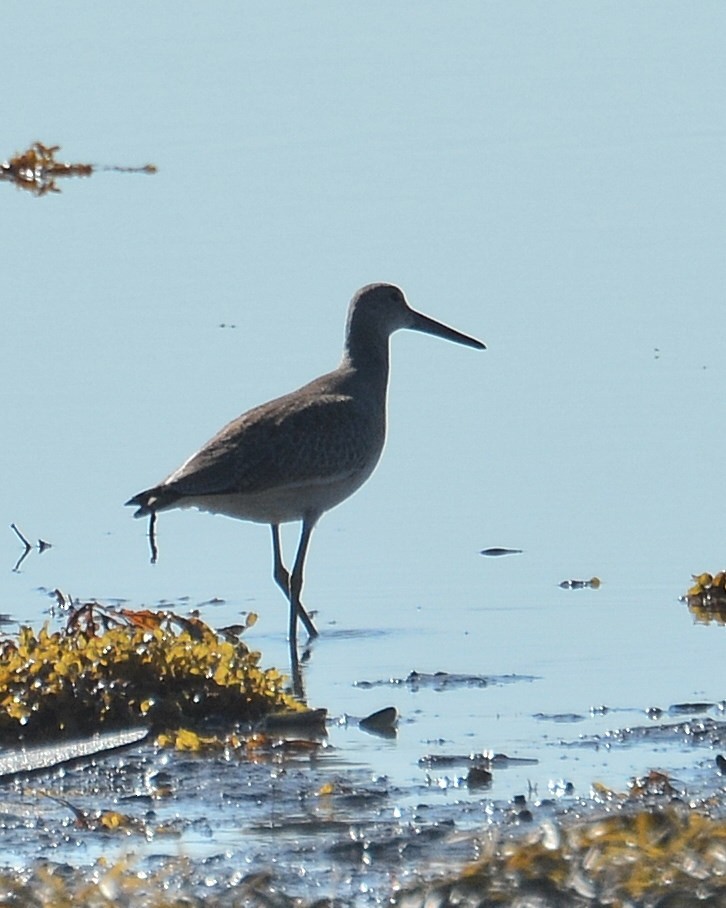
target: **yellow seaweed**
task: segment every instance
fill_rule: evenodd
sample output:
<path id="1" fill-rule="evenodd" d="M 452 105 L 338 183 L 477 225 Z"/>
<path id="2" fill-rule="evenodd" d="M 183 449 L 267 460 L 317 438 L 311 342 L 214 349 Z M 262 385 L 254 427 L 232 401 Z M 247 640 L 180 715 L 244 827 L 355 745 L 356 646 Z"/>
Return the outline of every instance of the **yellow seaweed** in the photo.
<path id="1" fill-rule="evenodd" d="M 44 739 L 91 733 L 104 729 L 146 723 L 157 729 L 180 728 L 214 714 L 229 723 L 254 721 L 278 709 L 299 710 L 305 708 L 284 690 L 284 678 L 277 670 L 260 668 L 260 655 L 240 640 L 234 642 L 195 617 L 190 619 L 171 612 L 114 610 L 91 602 L 74 608 L 64 630 L 51 631 L 47 624 L 38 631 L 23 626 L 15 636 L 0 640 L 0 738 Z"/>

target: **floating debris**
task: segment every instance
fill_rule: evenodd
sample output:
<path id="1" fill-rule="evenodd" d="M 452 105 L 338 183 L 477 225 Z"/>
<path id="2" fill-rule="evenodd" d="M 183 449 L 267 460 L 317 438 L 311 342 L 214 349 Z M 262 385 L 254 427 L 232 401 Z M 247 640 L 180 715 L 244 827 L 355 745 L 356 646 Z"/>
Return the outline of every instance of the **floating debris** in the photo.
<path id="1" fill-rule="evenodd" d="M 628 793 L 629 798 L 672 797 L 681 796 L 683 792 L 675 787 L 669 775 L 663 771 L 651 769 L 645 776 L 636 778 L 632 780 Z"/>
<path id="2" fill-rule="evenodd" d="M 303 718 L 297 725 L 283 724 L 275 735 L 262 731 L 247 733 L 232 731 L 217 735 L 205 734 L 186 728 L 160 734 L 156 739 L 157 746 L 183 752 L 207 756 L 218 754 L 228 759 L 233 755 L 253 763 L 266 763 L 292 756 L 309 756 L 317 754 L 324 746 L 325 730 L 325 710 L 311 710 L 301 714 Z M 289 733 L 296 729 L 308 737 L 291 738 Z"/>
<path id="3" fill-rule="evenodd" d="M 13 572 L 18 573 L 21 566 L 33 548 L 32 544 L 28 540 L 20 530 L 15 523 L 11 523 L 10 527 L 14 532 L 23 544 L 24 550 L 20 557 L 13 568 Z M 39 554 L 43 554 L 47 550 L 52 547 L 52 544 L 42 539 L 38 539 L 37 548 Z"/>
<path id="4" fill-rule="evenodd" d="M 586 717 L 584 715 L 576 713 L 566 713 L 552 714 L 539 712 L 534 714 L 533 713 L 533 718 L 541 721 L 550 721 L 560 723 L 574 723 L 584 721 Z"/>
<path id="5" fill-rule="evenodd" d="M 0 163 L 0 181 L 13 182 L 17 188 L 26 190 L 38 197 L 51 193 L 61 193 L 57 183 L 58 178 L 73 177 L 88 177 L 97 171 L 111 171 L 127 173 L 139 173 L 154 174 L 158 171 L 155 165 L 149 164 L 138 167 L 111 166 L 63 162 L 56 160 L 56 154 L 60 149 L 60 145 L 47 146 L 40 142 L 35 142 L 27 149 Z"/>
<path id="6" fill-rule="evenodd" d="M 524 550 L 499 547 L 493 547 L 482 550 L 479 554 L 492 557 L 497 557 L 514 554 L 521 554 Z"/>
<path id="7" fill-rule="evenodd" d="M 411 690 L 415 691 L 421 688 L 431 688 L 438 691 L 452 688 L 471 687 L 486 687 L 490 685 L 498 685 L 523 681 L 533 681 L 538 680 L 537 676 L 510 674 L 512 675 L 479 675 L 459 673 L 452 673 L 441 671 L 433 673 L 419 672 L 413 669 L 406 678 L 391 678 L 375 681 L 361 681 L 355 682 L 355 686 L 368 689 L 377 686 L 396 685 L 407 685 Z"/>
<path id="8" fill-rule="evenodd" d="M 593 577 L 588 580 L 579 580 L 575 579 L 565 580 L 559 583 L 559 587 L 563 589 L 583 589 L 587 588 L 594 589 L 598 589 L 601 585 L 601 580 L 597 577 Z"/>
<path id="9" fill-rule="evenodd" d="M 486 753 L 454 754 L 429 754 L 422 757 L 418 760 L 419 767 L 434 768 L 446 768 L 459 765 L 472 765 L 483 766 L 488 769 L 494 768 L 504 768 L 512 766 L 520 766 L 537 765 L 539 761 L 534 758 L 511 757 L 506 754 L 500 753 L 484 752 Z"/>
<path id="10" fill-rule="evenodd" d="M 612 748 L 617 745 L 630 746 L 637 742 L 647 742 L 650 746 L 685 745 L 689 747 L 700 745 L 707 746 L 715 750 L 721 746 L 726 732 L 726 723 L 716 721 L 709 716 L 693 717 L 677 722 L 636 726 L 631 725 L 624 727 L 612 729 L 600 734 L 588 735 L 580 735 L 575 741 L 560 741 L 561 746 L 567 748 Z"/>
<path id="11" fill-rule="evenodd" d="M 104 834 L 115 833 L 129 835 L 135 834 L 142 835 L 145 839 L 150 840 L 160 835 L 181 835 L 181 822 L 179 818 L 156 825 L 145 819 L 134 817 L 116 810 L 104 809 L 89 810 L 80 808 L 65 798 L 41 790 L 41 794 L 65 808 L 74 816 L 74 825 L 78 829 L 94 833 L 99 832 Z M 150 819 L 155 815 L 150 811 Z"/>
<path id="12" fill-rule="evenodd" d="M 715 704 L 711 702 L 686 702 L 682 703 L 672 704 L 668 709 L 669 715 L 682 715 L 687 714 L 692 715 L 706 712 L 713 708 Z"/>
<path id="13" fill-rule="evenodd" d="M 722 625 L 726 624 L 726 571 L 720 571 L 714 575 L 707 572 L 692 575 L 693 584 L 681 599 L 686 602 L 696 621 L 703 624 L 716 623 Z"/>
<path id="14" fill-rule="evenodd" d="M 632 779 L 627 792 L 617 792 L 598 782 L 593 783 L 592 790 L 594 799 L 605 803 L 617 802 L 621 803 L 664 798 L 672 800 L 680 799 L 683 795 L 683 791 L 676 786 L 668 773 L 659 770 L 651 769 L 643 776 Z"/>

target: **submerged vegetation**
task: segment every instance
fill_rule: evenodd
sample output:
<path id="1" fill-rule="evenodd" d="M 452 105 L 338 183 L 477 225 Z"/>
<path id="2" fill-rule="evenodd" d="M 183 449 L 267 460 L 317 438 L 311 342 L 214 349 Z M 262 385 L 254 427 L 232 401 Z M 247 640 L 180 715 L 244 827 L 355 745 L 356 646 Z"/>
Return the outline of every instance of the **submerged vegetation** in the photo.
<path id="1" fill-rule="evenodd" d="M 244 626 L 215 631 L 197 616 L 185 617 L 169 611 L 114 609 L 90 601 L 73 607 L 63 630 L 21 628 L 18 634 L 0 639 L 0 738 L 1 742 L 50 740 L 143 724 L 156 731 L 193 727 L 213 721 L 229 725 L 256 721 L 276 710 L 302 710 L 303 706 L 285 691 L 283 675 L 275 669 L 261 669 L 260 656 L 240 639 Z"/>
<path id="2" fill-rule="evenodd" d="M 387 904 L 402 908 L 566 905 L 572 908 L 594 908 L 598 906 L 663 906 L 723 905 L 726 898 L 726 821 L 710 814 L 708 805 L 691 806 L 670 800 L 617 807 L 604 814 L 548 820 L 527 832 L 490 829 L 478 836 L 479 858 L 453 873 L 412 884 L 402 866 L 381 891 L 367 890 L 366 904 Z M 331 879 L 329 893 L 313 898 L 296 896 L 284 888 L 273 872 L 243 873 L 239 867 L 213 861 L 206 866 L 182 856 L 154 860 L 153 867 L 131 856 L 113 861 L 101 859 L 89 868 L 74 868 L 44 860 L 26 872 L 0 871 L 0 905 L 29 904 L 40 906 L 128 906 L 153 908 L 246 906 L 254 908 L 339 908 L 357 903 L 356 895 Z M 97 821 L 100 834 L 124 826 L 124 818 L 111 813 Z M 430 867 L 438 866 L 436 839 L 429 843 Z"/>
<path id="3" fill-rule="evenodd" d="M 573 908 L 601 905 L 722 905 L 726 896 L 726 820 L 709 816 L 705 808 L 695 809 L 683 803 L 671 803 L 575 821 L 547 822 L 526 837 L 504 839 L 495 832 L 481 841 L 482 857 L 457 875 L 400 892 L 393 903 L 401 908 L 417 908 L 430 905 L 443 906 L 567 905 Z"/>

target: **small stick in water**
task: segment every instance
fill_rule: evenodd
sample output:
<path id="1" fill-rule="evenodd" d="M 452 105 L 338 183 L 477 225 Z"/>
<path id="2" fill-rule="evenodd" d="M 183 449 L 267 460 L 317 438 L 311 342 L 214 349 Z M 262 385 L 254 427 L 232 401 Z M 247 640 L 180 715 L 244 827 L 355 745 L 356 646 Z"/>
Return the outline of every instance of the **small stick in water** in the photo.
<path id="1" fill-rule="evenodd" d="M 157 515 L 154 511 L 150 514 L 149 529 L 149 538 L 151 554 L 151 563 L 153 564 L 157 563 L 158 555 L 158 549 L 156 541 L 156 533 L 155 528 Z"/>

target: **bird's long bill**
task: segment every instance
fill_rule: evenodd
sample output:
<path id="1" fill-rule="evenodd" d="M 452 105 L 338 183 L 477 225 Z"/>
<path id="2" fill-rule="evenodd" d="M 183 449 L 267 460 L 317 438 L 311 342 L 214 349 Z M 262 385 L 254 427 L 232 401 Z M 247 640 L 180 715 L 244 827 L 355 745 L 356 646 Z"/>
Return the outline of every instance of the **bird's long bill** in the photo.
<path id="1" fill-rule="evenodd" d="M 466 335 L 433 319 L 414 310 L 410 310 L 411 322 L 407 327 L 411 329 L 432 335 L 464 345 L 479 349 L 485 349 L 485 344 L 476 339 Z"/>

